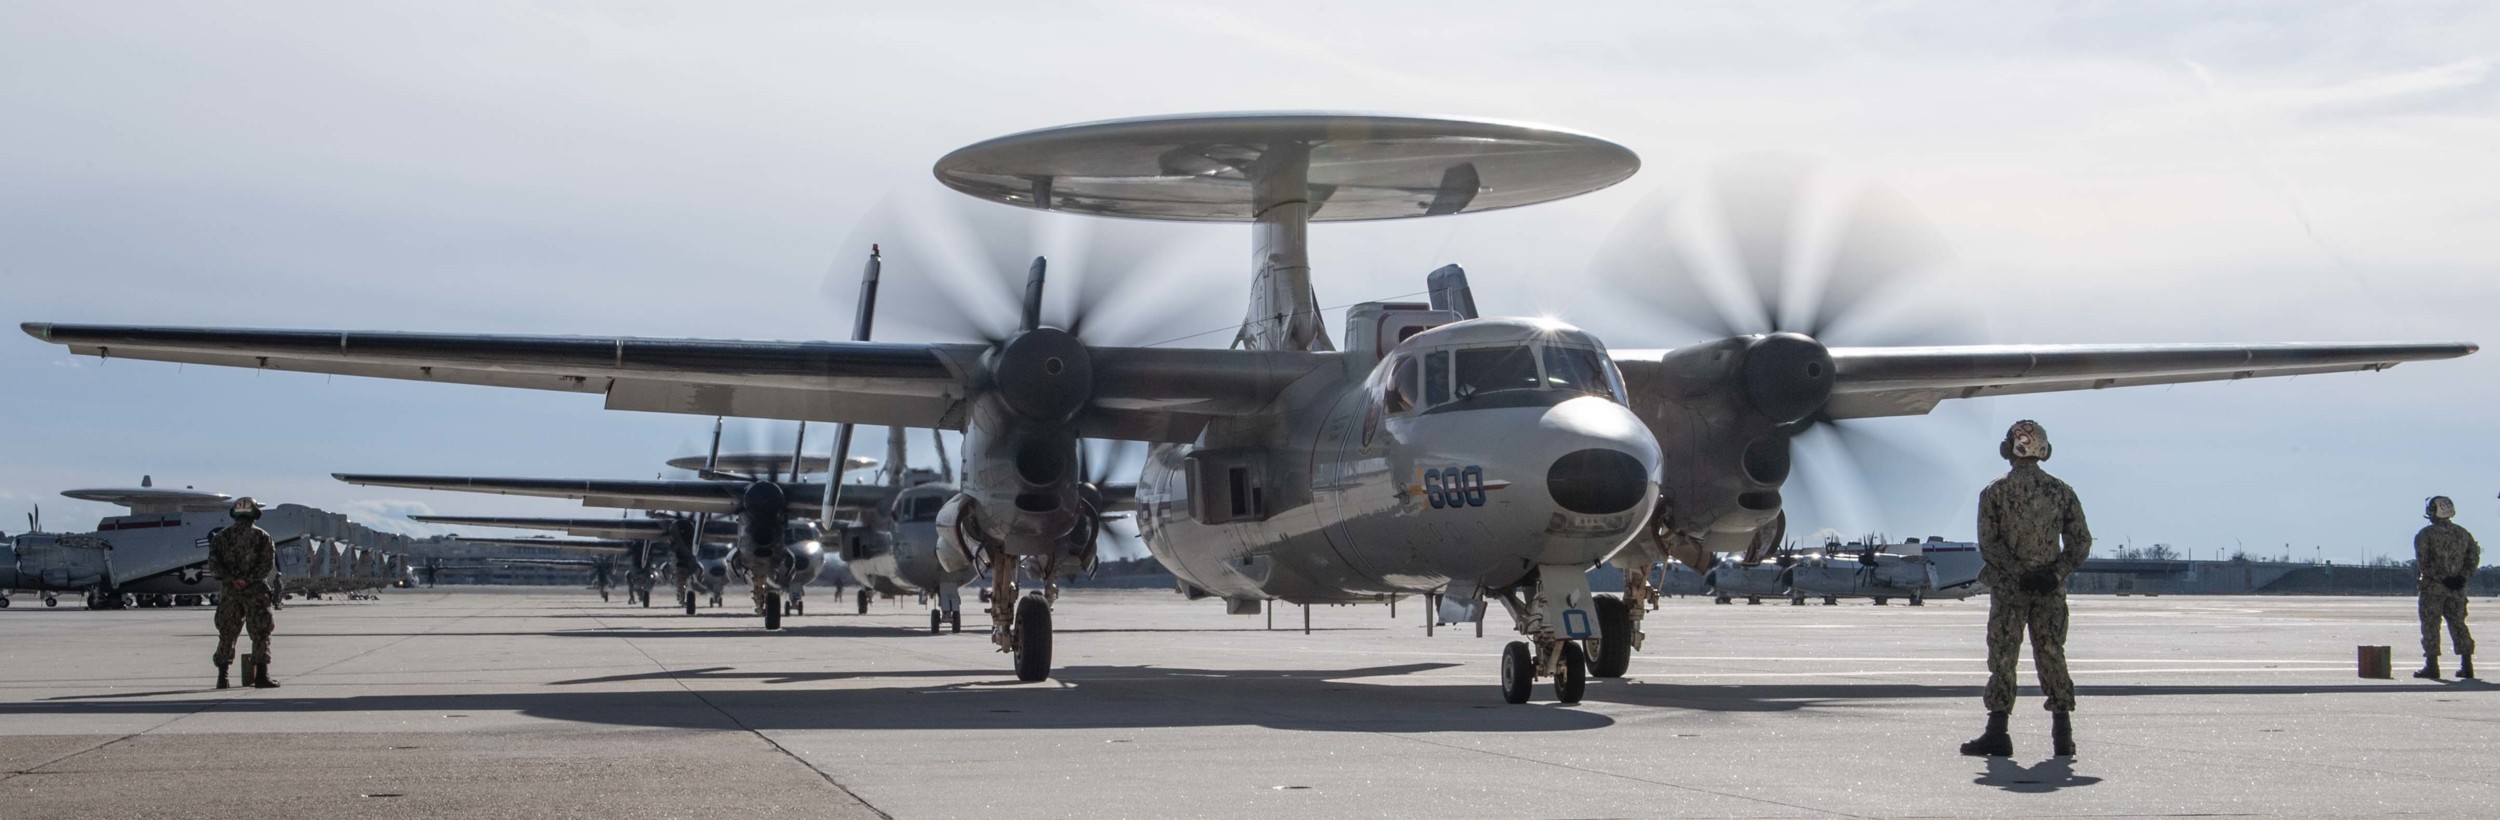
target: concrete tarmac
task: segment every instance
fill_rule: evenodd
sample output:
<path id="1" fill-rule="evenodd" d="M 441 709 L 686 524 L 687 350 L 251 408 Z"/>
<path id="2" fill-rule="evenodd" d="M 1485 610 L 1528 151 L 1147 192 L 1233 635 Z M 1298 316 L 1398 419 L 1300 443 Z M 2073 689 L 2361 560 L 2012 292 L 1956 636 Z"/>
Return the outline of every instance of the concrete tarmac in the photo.
<path id="1" fill-rule="evenodd" d="M 1464 627 L 1425 637 L 1420 605 L 1316 608 L 1306 637 L 1299 608 L 1243 617 L 1163 592 L 1070 592 L 1057 609 L 1059 675 L 1047 683 L 1017 684 L 971 611 L 963 634 L 928 635 L 925 610 L 896 601 L 855 616 L 825 589 L 778 635 L 742 611 L 705 609 L 698 617 L 601 602 L 588 590 L 450 588 L 388 592 L 379 602 L 298 602 L 278 614 L 276 690 L 210 690 L 213 632 L 207 608 L 91 612 L 18 605 L 0 612 L 0 815 L 11 818 L 290 817 L 638 818 L 643 817 L 1496 817 L 2252 815 L 2487 815 L 2500 810 L 2500 702 L 2490 685 L 2405 679 L 2420 659 L 2410 598 L 2077 598 L 2070 650 L 2080 686 L 2079 759 L 2047 759 L 2047 717 L 2028 681 L 2015 717 L 2016 758 L 1993 762 L 1956 756 L 1953 747 L 1979 730 L 1985 598 L 1917 607 L 1745 605 L 1673 598 L 1652 615 L 1629 681 L 1592 681 L 1583 705 L 1500 703 L 1494 665 L 1509 624 L 1497 610 L 1481 639 Z M 2357 679 L 2356 644 L 2396 646 L 2397 681 Z"/>

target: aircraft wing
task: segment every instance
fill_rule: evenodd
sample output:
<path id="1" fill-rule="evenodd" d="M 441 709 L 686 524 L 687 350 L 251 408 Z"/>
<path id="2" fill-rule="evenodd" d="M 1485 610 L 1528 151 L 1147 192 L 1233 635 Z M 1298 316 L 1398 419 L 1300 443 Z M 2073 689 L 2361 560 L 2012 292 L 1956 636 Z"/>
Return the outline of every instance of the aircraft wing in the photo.
<path id="1" fill-rule="evenodd" d="M 411 475 L 334 474 L 334 478 L 349 484 L 572 499 L 581 500 L 586 506 L 683 512 L 736 513 L 746 481 L 563 479 Z M 863 509 L 890 498 L 892 489 L 882 485 L 845 484 L 838 505 L 845 509 Z M 825 484 L 779 482 L 792 509 L 814 511 L 822 506 Z"/>
<path id="2" fill-rule="evenodd" d="M 808 342 L 252 329 L 24 323 L 24 332 L 80 355 L 286 371 L 602 394 L 608 409 L 955 429 L 963 425 L 985 345 L 872 342 Z M 1153 441 L 1192 441 L 1211 416 L 1249 413 L 1268 406 L 1290 382 L 1318 367 L 1335 365 L 1337 354 L 1277 351 L 1097 347 L 1092 349 L 1097 412 L 1089 413 L 1084 436 Z"/>
<path id="3" fill-rule="evenodd" d="M 462 543 L 483 545 L 555 550 L 555 551 L 603 554 L 627 554 L 639 547 L 642 542 L 604 539 L 501 538 L 497 537 L 459 537 Z"/>
<path id="4" fill-rule="evenodd" d="M 2383 370 L 2404 362 L 2456 358 L 2476 352 L 2478 345 L 2462 342 L 2439 343 L 2359 343 L 2224 345 L 1999 345 L 1885 348 L 1831 348 L 1836 375 L 1833 395 L 1825 410 L 1833 419 L 1925 414 L 1943 399 L 1966 398 L 2269 377 Z"/>
<path id="5" fill-rule="evenodd" d="M 516 517 L 500 516 L 409 515 L 410 520 L 424 523 L 521 529 L 537 529 L 561 531 L 574 536 L 614 539 L 656 539 L 666 537 L 669 522 L 653 519 Z M 737 533 L 737 521 L 730 519 L 715 519 L 707 524 L 707 536 L 734 537 Z"/>

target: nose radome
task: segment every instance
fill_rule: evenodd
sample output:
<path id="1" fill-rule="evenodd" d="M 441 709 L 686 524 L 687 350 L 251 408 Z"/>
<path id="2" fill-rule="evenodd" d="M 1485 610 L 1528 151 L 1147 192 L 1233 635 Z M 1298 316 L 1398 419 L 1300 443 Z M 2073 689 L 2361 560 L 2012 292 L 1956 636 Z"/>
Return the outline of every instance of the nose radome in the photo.
<path id="1" fill-rule="evenodd" d="M 1592 448 L 1571 452 L 1557 459 L 1547 472 L 1547 489 L 1557 504 L 1567 510 L 1583 514 L 1600 515 L 1624 512 L 1637 506 L 1645 496 L 1647 487 L 1647 470 L 1641 461 L 1630 453 L 1614 449 Z"/>

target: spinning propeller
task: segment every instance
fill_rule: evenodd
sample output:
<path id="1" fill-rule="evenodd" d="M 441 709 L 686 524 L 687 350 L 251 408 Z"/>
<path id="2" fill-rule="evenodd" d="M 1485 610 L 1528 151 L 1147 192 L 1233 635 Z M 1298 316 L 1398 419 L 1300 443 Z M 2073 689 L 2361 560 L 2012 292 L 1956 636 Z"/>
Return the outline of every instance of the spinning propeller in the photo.
<path id="1" fill-rule="evenodd" d="M 1868 422 L 1836 420 L 1825 412 L 1836 377 L 1827 344 L 1927 345 L 1976 343 L 1986 336 L 1983 321 L 1965 306 L 1927 299 L 1920 284 L 1950 259 L 1942 236 L 1900 194 L 1883 186 L 1841 179 L 1804 157 L 1757 153 L 1719 163 L 1687 191 L 1654 199 L 1628 217 L 1602 246 L 1593 271 L 1608 292 L 1683 333 L 1742 345 L 1733 385 L 1757 417 L 1779 433 L 1745 453 L 1746 470 L 1776 485 L 1788 475 L 1789 443 L 1801 439 L 1830 459 L 1812 484 L 1830 491 L 1853 485 L 1880 504 L 1883 516 L 1933 517 L 1917 490 L 1947 475 L 1932 456 L 1868 430 Z"/>

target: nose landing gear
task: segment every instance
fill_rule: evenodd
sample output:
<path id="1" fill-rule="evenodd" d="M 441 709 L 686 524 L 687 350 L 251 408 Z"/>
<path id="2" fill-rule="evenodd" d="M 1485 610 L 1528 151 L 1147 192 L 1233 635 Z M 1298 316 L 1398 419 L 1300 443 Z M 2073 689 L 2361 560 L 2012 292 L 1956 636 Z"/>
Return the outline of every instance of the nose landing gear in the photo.
<path id="1" fill-rule="evenodd" d="M 1570 705 L 1582 701 L 1589 669 L 1589 653 L 1582 641 L 1599 640 L 1601 653 L 1607 650 L 1599 628 L 1611 608 L 1625 634 L 1614 642 L 1627 653 L 1633 640 L 1623 602 L 1612 598 L 1600 599 L 1590 593 L 1584 568 L 1567 565 L 1543 565 L 1520 584 L 1501 592 L 1497 597 L 1509 609 L 1520 632 L 1529 639 L 1507 644 L 1502 658 L 1501 679 L 1504 701 L 1515 704 L 1526 703 L 1535 679 L 1549 677 L 1554 680 L 1556 701 Z"/>

